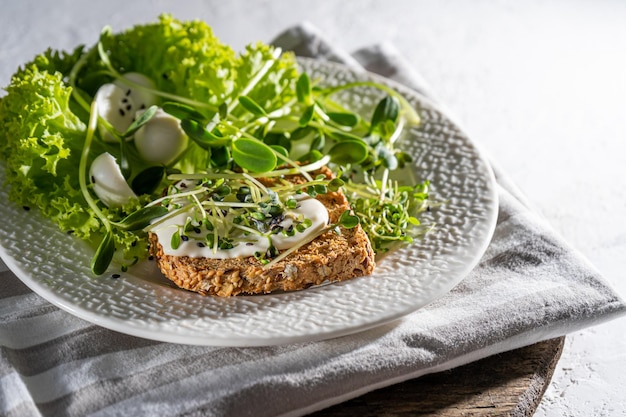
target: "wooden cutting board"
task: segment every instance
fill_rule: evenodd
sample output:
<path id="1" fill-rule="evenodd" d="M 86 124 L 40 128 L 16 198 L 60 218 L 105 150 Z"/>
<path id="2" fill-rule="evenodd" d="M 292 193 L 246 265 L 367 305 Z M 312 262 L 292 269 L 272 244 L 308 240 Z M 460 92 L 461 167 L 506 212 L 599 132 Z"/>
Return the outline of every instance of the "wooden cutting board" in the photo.
<path id="1" fill-rule="evenodd" d="M 438 417 L 501 416 L 521 417 L 533 415 L 550 381 L 562 351 L 565 338 L 560 337 L 526 347 L 487 358 L 449 371 L 428 375 L 369 393 L 360 397 L 313 414 L 316 417 L 420 416 Z"/>

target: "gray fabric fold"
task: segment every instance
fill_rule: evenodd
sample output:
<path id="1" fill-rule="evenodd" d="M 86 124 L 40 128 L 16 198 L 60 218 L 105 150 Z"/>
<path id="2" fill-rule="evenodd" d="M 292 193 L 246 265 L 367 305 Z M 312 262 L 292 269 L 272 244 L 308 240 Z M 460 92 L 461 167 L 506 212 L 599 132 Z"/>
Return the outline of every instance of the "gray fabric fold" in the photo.
<path id="1" fill-rule="evenodd" d="M 536 215 L 500 170 L 496 169 L 500 200 L 499 219 L 492 242 L 476 268 L 449 294 L 401 320 L 358 334 L 319 342 L 257 348 L 222 348 L 176 345 L 135 338 L 98 327 L 57 309 L 26 288 L 10 271 L 0 273 L 0 415 L 85 416 L 150 415 L 169 416 L 248 416 L 303 415 L 387 385 L 468 363 L 486 356 L 561 335 L 620 316 L 626 312 L 625 302 L 607 285 L 595 269 Z M 428 86 L 391 45 L 383 44 L 348 54 L 332 46 L 311 24 L 304 24 L 281 33 L 273 43 L 304 56 L 331 60 L 385 75 L 433 99 Z"/>

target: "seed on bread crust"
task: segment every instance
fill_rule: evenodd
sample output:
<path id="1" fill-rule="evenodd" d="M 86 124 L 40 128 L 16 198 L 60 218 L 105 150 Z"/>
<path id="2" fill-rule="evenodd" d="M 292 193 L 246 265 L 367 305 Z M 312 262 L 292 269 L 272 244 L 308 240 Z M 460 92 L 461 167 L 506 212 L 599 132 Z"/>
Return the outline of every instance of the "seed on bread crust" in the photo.
<path id="1" fill-rule="evenodd" d="M 375 265 L 374 254 L 368 237 L 359 225 L 351 229 L 340 228 L 341 234 L 330 231 L 324 233 L 278 262 L 264 267 L 261 262 L 253 257 L 226 259 L 194 258 L 186 256 L 174 256 L 165 254 L 155 234 L 149 234 L 151 252 L 163 274 L 181 288 L 207 295 L 213 295 L 226 297 L 241 294 L 253 294 L 298 290 L 328 282 L 342 281 L 373 273 Z M 343 212 L 350 208 L 347 197 L 340 191 L 321 194 L 316 197 L 328 210 L 331 223 L 335 223 Z M 284 178 L 293 183 L 301 183 L 306 180 L 298 175 Z M 323 173 L 328 179 L 332 178 L 331 170 L 324 167 L 313 175 Z M 259 179 L 267 186 L 271 186 L 277 180 L 271 179 Z"/>

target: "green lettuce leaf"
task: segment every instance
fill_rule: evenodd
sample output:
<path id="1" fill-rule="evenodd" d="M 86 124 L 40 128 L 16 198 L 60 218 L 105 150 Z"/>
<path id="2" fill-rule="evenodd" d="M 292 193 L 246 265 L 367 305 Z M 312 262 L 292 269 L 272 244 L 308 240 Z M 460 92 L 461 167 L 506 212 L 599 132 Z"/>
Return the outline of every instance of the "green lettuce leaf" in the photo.
<path id="1" fill-rule="evenodd" d="M 49 60 L 47 51 L 32 62 L 17 72 L 7 89 L 7 95 L 0 100 L 0 156 L 5 167 L 6 182 L 9 186 L 9 198 L 19 205 L 40 210 L 42 214 L 56 223 L 62 231 L 69 232 L 96 245 L 103 231 L 102 226 L 86 203 L 80 190 L 77 172 L 86 129 L 85 123 L 72 110 L 71 90 L 63 80 L 63 74 L 54 68 L 70 68 L 76 56 L 66 55 L 67 62 L 60 59 L 56 64 Z M 116 233 L 116 242 L 122 246 L 131 248 L 123 252 L 125 257 L 146 256 L 146 247 L 137 246 L 140 236 L 125 233 Z M 94 144 L 94 156 L 108 149 L 102 144 Z M 122 215 L 104 208 L 105 212 L 114 219 Z M 41 71 L 37 65 L 42 65 L 45 69 Z"/>
<path id="2" fill-rule="evenodd" d="M 283 53 L 276 62 L 247 95 L 269 113 L 274 110 L 282 107 L 295 97 L 295 82 L 298 76 L 295 58 L 291 53 Z M 238 93 L 249 84 L 251 79 L 258 73 L 265 63 L 272 59 L 274 50 L 271 46 L 261 43 L 247 45 L 245 51 L 241 54 L 237 77 Z"/>
<path id="3" fill-rule="evenodd" d="M 0 155 L 4 161 L 7 181 L 10 185 L 10 198 L 20 205 L 39 208 L 46 216 L 55 219 L 64 231 L 74 230 L 83 235 L 88 235 L 99 226 L 91 220 L 80 194 L 76 170 L 79 160 L 85 129 L 85 125 L 70 109 L 71 90 L 63 82 L 61 72 L 49 72 L 51 66 L 41 72 L 36 65 L 30 64 L 15 77 L 6 90 L 8 94 L 0 100 Z"/>
<path id="4" fill-rule="evenodd" d="M 76 100 L 75 94 L 91 101 L 100 86 L 113 80 L 113 76 L 99 55 L 96 47 L 77 46 L 72 52 L 47 50 L 16 71 L 0 100 L 0 158 L 5 168 L 10 199 L 18 205 L 38 208 L 42 214 L 58 224 L 61 231 L 70 232 L 96 246 L 104 235 L 105 229 L 82 195 L 78 179 L 78 168 L 87 130 L 89 112 Z M 157 22 L 136 26 L 120 33 L 103 32 L 100 40 L 113 68 L 119 73 L 138 72 L 152 79 L 159 91 L 208 104 L 200 109 L 209 121 L 222 103 L 234 102 L 275 51 L 272 47 L 260 43 L 248 46 L 240 56 L 217 38 L 210 27 L 201 21 L 182 22 L 169 15 L 161 15 Z M 297 70 L 294 55 L 284 54 L 250 90 L 247 95 L 268 109 L 278 108 L 293 98 Z M 147 244 L 144 233 L 113 229 L 115 244 L 123 259 L 141 258 L 147 256 Z M 177 168 L 189 172 L 207 168 L 208 153 L 192 142 L 178 163 Z M 101 205 L 102 213 L 114 223 L 137 209 L 151 197 L 145 196 L 123 208 L 109 209 Z M 91 147 L 88 163 L 105 150 L 119 158 L 119 145 L 105 143 L 96 138 Z M 69 84 L 70 76 L 75 77 L 76 92 Z"/>
<path id="5" fill-rule="evenodd" d="M 221 43 L 207 24 L 200 21 L 181 22 L 168 15 L 162 15 L 158 22 L 137 26 L 117 34 L 103 34 L 101 40 L 113 66 L 121 73 L 138 71 L 154 81 L 158 90 L 205 102 L 217 106 L 232 92 L 235 86 L 237 55 L 229 46 Z M 90 58 L 78 77 L 77 85 L 93 96 L 100 85 L 111 80 L 101 72 L 105 69 L 98 56 L 93 50 Z"/>

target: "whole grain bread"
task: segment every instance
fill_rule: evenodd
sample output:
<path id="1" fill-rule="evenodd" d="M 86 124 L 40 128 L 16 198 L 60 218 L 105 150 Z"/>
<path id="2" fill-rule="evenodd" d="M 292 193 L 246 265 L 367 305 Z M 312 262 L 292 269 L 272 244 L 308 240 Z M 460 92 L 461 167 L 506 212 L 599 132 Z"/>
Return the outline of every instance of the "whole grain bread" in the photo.
<path id="1" fill-rule="evenodd" d="M 298 290 L 328 282 L 342 281 L 370 274 L 375 266 L 374 254 L 368 237 L 360 225 L 350 229 L 340 228 L 340 233 L 327 231 L 278 262 L 264 266 L 255 257 L 247 257 L 228 259 L 197 258 L 185 256 L 174 256 L 165 254 L 156 234 L 150 233 L 150 250 L 163 274 L 181 288 L 207 295 L 213 295 L 226 297 L 241 294 L 253 294 Z M 347 197 L 340 191 L 315 196 L 328 210 L 331 223 L 335 223 L 343 212 L 350 208 Z M 301 183 L 305 180 L 300 174 L 284 178 L 293 183 Z M 322 168 L 317 174 L 322 173 L 328 178 L 333 178 L 330 169 Z M 259 179 L 267 186 L 271 186 L 277 180 L 269 179 Z"/>

